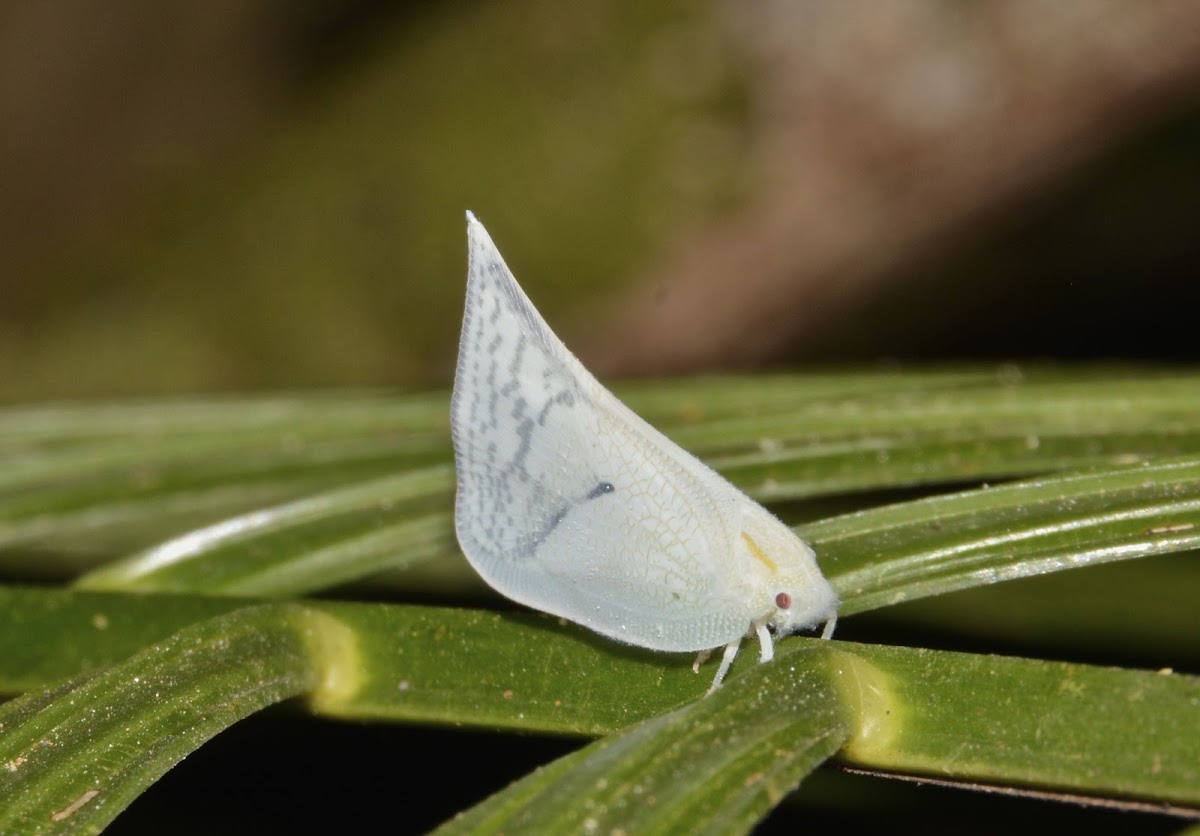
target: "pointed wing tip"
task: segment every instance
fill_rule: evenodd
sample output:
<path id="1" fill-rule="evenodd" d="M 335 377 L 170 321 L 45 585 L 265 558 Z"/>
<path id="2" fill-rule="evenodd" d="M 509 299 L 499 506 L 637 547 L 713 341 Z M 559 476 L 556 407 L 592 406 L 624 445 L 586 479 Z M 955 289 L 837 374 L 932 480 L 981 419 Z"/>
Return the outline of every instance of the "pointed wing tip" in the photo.
<path id="1" fill-rule="evenodd" d="M 472 211 L 467 210 L 465 214 L 466 215 L 468 239 L 473 248 L 483 240 L 489 237 L 483 225 Z"/>
<path id="2" fill-rule="evenodd" d="M 487 254 L 498 258 L 499 254 L 489 234 L 473 212 L 466 210 L 468 245 L 469 252 L 473 254 Z"/>
<path id="3" fill-rule="evenodd" d="M 481 239 L 491 239 L 484 226 L 473 211 L 467 210 L 465 214 L 467 223 L 468 237 L 473 241 Z"/>

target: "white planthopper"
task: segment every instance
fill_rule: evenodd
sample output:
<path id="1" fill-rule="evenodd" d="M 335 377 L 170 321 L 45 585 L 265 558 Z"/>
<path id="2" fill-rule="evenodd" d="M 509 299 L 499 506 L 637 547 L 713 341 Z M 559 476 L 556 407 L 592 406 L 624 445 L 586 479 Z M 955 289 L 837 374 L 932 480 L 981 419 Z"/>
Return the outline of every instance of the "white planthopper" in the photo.
<path id="1" fill-rule="evenodd" d="M 780 636 L 824 623 L 828 639 L 836 622 L 838 599 L 819 569 L 812 549 L 774 516 L 640 418 L 599 383 L 551 331 L 517 283 L 483 226 L 468 212 L 469 266 L 465 311 L 451 409 L 451 425 L 457 465 L 456 534 L 468 561 L 492 587 L 515 601 L 566 618 L 619 641 L 659 651 L 692 652 L 726 648 L 709 693 L 721 683 L 745 636 L 758 635 L 762 662 L 773 658 L 772 628 Z"/>

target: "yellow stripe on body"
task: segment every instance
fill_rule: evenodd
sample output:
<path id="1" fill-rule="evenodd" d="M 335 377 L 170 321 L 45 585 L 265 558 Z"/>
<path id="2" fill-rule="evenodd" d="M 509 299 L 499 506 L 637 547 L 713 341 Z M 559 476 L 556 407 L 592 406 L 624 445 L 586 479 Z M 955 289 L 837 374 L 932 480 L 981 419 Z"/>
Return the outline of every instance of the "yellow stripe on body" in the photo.
<path id="1" fill-rule="evenodd" d="M 753 556 L 767 566 L 770 571 L 774 573 L 778 573 L 778 566 L 756 542 L 751 538 L 749 534 L 743 531 L 741 536 L 749 548 Z"/>

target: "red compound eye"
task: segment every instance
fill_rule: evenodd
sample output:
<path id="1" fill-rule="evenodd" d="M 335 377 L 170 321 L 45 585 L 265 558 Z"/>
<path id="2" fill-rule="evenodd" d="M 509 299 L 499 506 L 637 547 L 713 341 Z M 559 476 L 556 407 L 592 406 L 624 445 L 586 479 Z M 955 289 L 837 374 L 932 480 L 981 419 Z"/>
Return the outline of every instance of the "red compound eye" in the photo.
<path id="1" fill-rule="evenodd" d="M 775 603 L 779 609 L 789 609 L 792 603 L 792 598 L 787 592 L 779 592 L 775 598 Z"/>

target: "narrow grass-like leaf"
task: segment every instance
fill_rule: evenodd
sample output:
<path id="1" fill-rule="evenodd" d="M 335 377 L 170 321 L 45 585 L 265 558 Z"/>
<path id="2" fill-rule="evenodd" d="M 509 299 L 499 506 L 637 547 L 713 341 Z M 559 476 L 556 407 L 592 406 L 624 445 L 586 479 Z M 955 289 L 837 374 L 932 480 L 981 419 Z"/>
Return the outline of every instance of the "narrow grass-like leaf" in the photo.
<path id="1" fill-rule="evenodd" d="M 1051 477 L 897 504 L 839 517 L 800 528 L 819 554 L 822 566 L 843 598 L 842 613 L 847 615 L 926 596 L 1023 577 L 1106 562 L 1200 548 L 1200 456 L 1072 475 Z"/>
<path id="2" fill-rule="evenodd" d="M 876 508 L 801 527 L 799 532 L 815 547 L 824 571 L 839 591 L 845 615 L 964 588 L 1111 561 L 1200 548 L 1200 456 L 1034 480 Z M 426 491 L 441 491 L 444 505 L 449 503 L 450 472 L 433 468 L 270 509 L 180 537 L 133 558 L 101 568 L 79 580 L 81 588 L 212 592 L 266 596 L 307 592 L 366 577 L 388 568 L 454 555 L 452 520 L 444 508 L 424 509 L 408 522 L 381 523 L 380 518 L 404 518 L 407 508 Z"/>
<path id="3" fill-rule="evenodd" d="M 82 553 L 81 564 L 91 552 L 141 546 L 191 526 L 361 479 L 387 475 L 446 458 L 445 396 L 338 396 L 141 403 L 0 410 L 0 453 L 6 465 L 0 476 L 0 551 L 36 547 Z"/>
<path id="4" fill-rule="evenodd" d="M 851 722 L 828 669 L 829 656 L 824 647 L 813 646 L 789 655 L 786 665 L 761 665 L 710 696 L 602 739 L 530 775 L 440 828 L 442 834 L 635 832 L 649 834 L 684 832 L 722 834 L 747 832 L 799 784 L 803 777 L 836 752 L 849 738 Z"/>
<path id="5" fill-rule="evenodd" d="M 882 771 L 938 775 L 967 782 L 1004 783 L 1200 807 L 1200 678 L 1000 657 L 835 642 L 839 692 L 855 723 L 855 739 L 846 755 L 853 763 Z M 706 677 L 692 674 L 688 661 L 595 641 L 585 631 L 546 622 L 460 614 L 452 610 L 415 611 L 400 636 L 399 680 L 365 678 L 362 688 L 341 702 L 322 704 L 323 711 L 346 717 L 388 717 L 396 708 L 412 718 L 453 722 L 466 714 L 481 724 L 602 734 L 696 698 L 706 686 Z M 799 686 L 787 677 L 795 664 L 823 642 L 800 638 L 779 642 L 776 661 L 764 667 L 744 659 L 729 684 L 772 670 L 784 677 L 768 680 L 786 696 Z M 367 671 L 384 668 L 397 652 L 386 645 L 390 607 L 367 622 L 354 613 L 338 610 L 338 619 L 374 636 L 360 641 L 361 663 Z"/>
<path id="6" fill-rule="evenodd" d="M 749 671 L 716 696 L 643 722 L 544 767 L 448 823 L 442 832 L 670 832 L 698 828 L 704 832 L 746 832 L 828 752 L 848 738 L 842 760 L 878 772 L 927 776 L 968 786 L 1025 788 L 1085 802 L 1090 798 L 1139 804 L 1182 815 L 1200 815 L 1200 678 L 987 656 L 836 643 L 831 646 L 833 678 L 814 661 L 828 659 L 822 647 L 791 648 L 776 664 Z M 755 797 L 753 790 L 765 780 L 765 794 Z"/>
<path id="7" fill-rule="evenodd" d="M 60 587 L 0 585 L 0 695 L 16 695 L 94 671 L 122 661 L 190 624 L 248 605 L 245 600 L 204 596 L 76 593 Z"/>
<path id="8" fill-rule="evenodd" d="M 355 646 L 354 667 L 363 673 L 351 698 L 342 692 L 337 700 L 325 699 L 320 711 L 350 719 L 406 720 L 450 724 L 461 723 L 467 714 L 478 725 L 585 735 L 599 735 L 701 696 L 710 678 L 692 673 L 690 655 L 664 655 L 616 644 L 576 626 L 536 614 L 503 615 L 493 612 L 426 607 L 308 601 L 303 605 L 352 625 Z M 57 588 L 0 586 L 0 694 L 28 690 L 124 660 L 146 644 L 161 641 L 191 623 L 256 603 L 242 599 L 192 596 L 75 592 Z"/>
<path id="9" fill-rule="evenodd" d="M 126 559 L 98 568 L 78 579 L 77 586 L 86 589 L 123 589 L 270 596 L 312 591 L 448 553 L 454 541 L 448 506 L 454 476 L 450 467 L 440 466 L 375 480 L 238 516 L 180 536 Z M 424 500 L 432 495 L 441 500 L 430 510 Z"/>
<path id="10" fill-rule="evenodd" d="M 1008 367 L 999 370 L 864 374 L 689 381 L 619 387 L 632 406 L 690 450 L 707 459 L 758 499 L 781 500 L 889 487 L 996 478 L 1200 450 L 1200 379 L 1139 369 L 1102 379 L 1092 372 L 1019 371 Z M 338 486 L 450 460 L 445 394 L 397 395 L 325 396 L 0 410 L 0 452 L 7 466 L 0 476 L 0 559 L 28 568 L 29 550 L 51 551 L 57 563 L 82 566 L 114 551 L 143 549 L 182 530 Z"/>
<path id="11" fill-rule="evenodd" d="M 820 757 L 801 742 L 773 760 L 769 745 L 800 727 L 779 727 L 740 755 L 722 747 L 720 702 L 788 706 L 797 696 L 786 676 L 813 656 L 830 654 L 838 666 L 804 687 L 832 692 L 855 731 L 843 759 L 871 771 L 1144 802 L 1192 811 L 1200 807 L 1199 684 L 1193 677 L 793 638 L 780 642 L 775 664 L 759 667 L 746 652 L 717 697 L 693 703 L 708 683 L 684 658 L 619 646 L 551 617 L 324 602 L 259 606 L 229 598 L 100 594 L 0 586 L 0 692 L 52 687 L 0 708 L 0 798 L 20 784 L 42 821 L 58 812 L 63 827 L 87 829 L 125 803 L 179 757 L 237 718 L 288 694 L 309 693 L 313 710 L 325 716 L 600 735 L 641 723 L 646 731 L 545 771 L 556 783 L 529 778 L 524 816 L 539 822 L 579 821 L 565 807 L 589 802 L 606 825 L 629 810 L 636 788 L 654 786 L 670 801 L 661 816 L 635 820 L 644 828 L 670 827 L 672 805 L 699 804 L 724 826 L 743 831 L 775 801 L 768 789 L 794 785 Z M 802 526 L 843 599 L 843 615 L 1076 566 L 1200 549 L 1200 378 L 1135 369 L 1129 374 L 997 370 L 690 382 L 623 388 L 630 405 L 759 498 L 783 501 L 855 490 L 995 479 L 1089 466 L 1094 470 L 871 509 Z M 85 582 L 98 587 L 272 596 L 317 590 L 367 577 L 387 565 L 457 565 L 452 540 L 445 395 L 311 397 L 0 411 L 0 558 L 19 575 L 60 560 L 63 575 L 120 550 L 142 553 L 93 573 Z M 38 723 L 59 733 L 63 759 L 38 774 L 30 746 L 52 738 Z M 661 770 L 672 756 L 690 754 L 676 762 L 709 792 L 701 799 Z M 212 648 L 212 660 L 171 657 L 194 632 L 189 648 Z M 515 808 L 500 800 L 481 823 L 512 822 Z M 84 787 L 100 764 L 113 783 Z M 144 681 L 157 686 L 154 705 L 135 687 Z M 93 677 L 58 687 L 51 683 L 89 670 Z M 599 763 L 618 779 L 599 786 Z M 235 625 L 255 618 L 259 638 Z M 219 633 L 234 654 L 222 663 Z"/>
<path id="12" fill-rule="evenodd" d="M 839 664 L 844 695 L 855 704 L 860 726 L 841 758 L 851 763 L 886 771 L 930 776 L 959 782 L 1014 786 L 1119 799 L 1134 799 L 1183 808 L 1177 811 L 1200 817 L 1200 678 L 1167 672 L 1147 672 L 1015 658 L 869 645 L 834 645 L 846 651 Z"/>
<path id="13" fill-rule="evenodd" d="M 312 692 L 312 709 L 329 717 L 415 721 L 602 735 L 646 720 L 655 744 L 638 738 L 611 750 L 617 781 L 593 788 L 596 804 L 614 810 L 623 791 L 653 784 L 677 794 L 652 753 L 686 755 L 709 784 L 714 812 L 729 805 L 729 826 L 740 827 L 764 811 L 753 775 L 775 776 L 773 801 L 811 767 L 802 726 L 775 727 L 771 714 L 835 685 L 839 715 L 849 718 L 853 734 L 843 755 L 848 762 L 876 771 L 1138 800 L 1190 809 L 1200 807 L 1200 680 L 1193 677 L 967 654 L 795 639 L 779 643 L 777 660 L 764 667 L 743 659 L 718 695 L 657 722 L 651 719 L 696 701 L 709 679 L 691 673 L 689 659 L 619 646 L 552 619 L 419 607 L 312 602 L 303 605 L 254 606 L 201 622 L 100 675 L 110 679 L 95 695 L 115 694 L 121 706 L 146 697 L 130 677 L 148 677 L 158 705 L 180 704 L 199 714 L 209 714 L 201 681 L 215 680 L 213 699 L 223 706 L 227 659 L 193 659 L 203 647 L 220 652 L 219 636 L 242 636 L 230 648 L 247 643 L 288 670 L 317 669 L 294 687 Z M 105 631 L 57 629 L 52 641 L 120 645 L 109 633 L 149 621 L 164 630 L 196 600 L 192 618 L 206 606 L 231 606 L 231 601 L 1 588 L 0 613 L 29 625 L 80 622 L 90 613 L 103 612 L 109 623 Z M 63 718 L 64 728 L 95 729 L 87 691 L 51 703 L 64 709 L 74 699 L 83 719 Z M 256 650 L 247 654 L 248 679 L 271 681 Z M 38 733 L 0 754 L 0 764 L 22 757 Z M 812 657 L 832 653 L 835 664 L 820 677 L 809 667 Z M 730 757 L 752 732 L 766 734 L 741 757 Z M 130 720 L 114 708 L 98 714 L 118 724 Z M 277 653 L 270 642 L 282 640 L 291 650 Z M 193 629 L 200 638 L 189 644 L 179 639 Z M 182 709 L 180 723 L 199 722 Z M 804 716 L 782 712 L 789 723 Z"/>
<path id="14" fill-rule="evenodd" d="M 883 619 L 900 631 L 932 629 L 944 634 L 951 630 L 960 642 L 993 646 L 998 642 L 1008 647 L 1045 648 L 1048 653 L 1087 653 L 1090 657 L 1113 660 L 1135 658 L 1147 665 L 1200 672 L 1200 608 L 1196 604 L 1200 589 L 1200 559 L 1193 553 L 1146 560 L 1124 561 L 1095 566 L 1079 572 L 1055 573 L 937 596 L 881 611 Z"/>
<path id="15" fill-rule="evenodd" d="M 347 655 L 349 649 L 332 647 L 350 636 L 331 618 L 290 604 L 242 609 L 189 626 L 112 668 L 0 705 L 0 799 L 0 832 L 97 833 L 133 799 L 183 757 L 224 728 L 267 705 L 314 690 L 328 672 L 326 654 Z"/>

